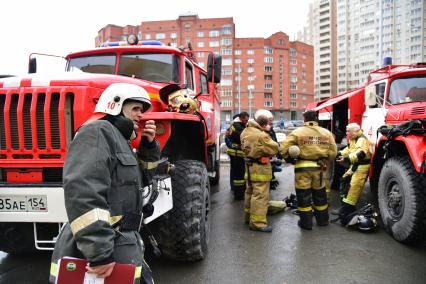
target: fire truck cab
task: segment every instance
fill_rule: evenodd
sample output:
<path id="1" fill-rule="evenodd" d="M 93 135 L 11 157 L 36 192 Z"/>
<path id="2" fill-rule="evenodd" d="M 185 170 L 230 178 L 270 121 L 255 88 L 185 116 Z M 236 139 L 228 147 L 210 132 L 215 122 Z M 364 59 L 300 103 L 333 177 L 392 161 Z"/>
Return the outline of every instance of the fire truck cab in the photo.
<path id="1" fill-rule="evenodd" d="M 201 67 L 190 48 L 180 49 L 168 46 L 156 41 L 131 41 L 127 42 L 109 42 L 98 48 L 69 54 L 66 58 L 66 72 L 50 75 L 36 74 L 37 62 L 30 58 L 28 75 L 0 79 L 0 250 L 10 253 L 21 253 L 41 249 L 52 249 L 61 224 L 67 221 L 62 186 L 62 170 L 68 146 L 78 128 L 92 115 L 99 97 L 105 88 L 114 83 L 130 83 L 143 87 L 149 94 L 153 107 L 151 111 L 144 114 L 143 120 L 155 119 L 157 130 L 156 138 L 159 142 L 163 156 L 175 165 L 167 187 L 172 190 L 164 193 L 172 204 L 155 219 L 144 219 L 145 224 L 149 222 L 165 256 L 181 260 L 196 260 L 204 258 L 207 252 L 210 228 L 210 184 L 217 184 L 219 180 L 219 133 L 220 107 L 217 89 L 221 74 L 221 57 L 210 52 L 205 69 Z M 160 91 L 171 84 L 176 84 L 191 91 L 198 106 L 197 111 L 190 113 L 172 112 L 160 97 Z"/>
<path id="2" fill-rule="evenodd" d="M 371 161 L 369 180 L 371 189 L 376 197 L 385 229 L 397 240 L 401 242 L 412 242 L 424 238 L 426 230 L 425 222 L 426 218 L 426 175 L 425 171 L 426 155 L 426 66 L 422 64 L 416 65 L 389 65 L 371 72 L 367 82 L 364 86 L 337 96 L 308 105 L 308 109 L 318 110 L 321 125 L 330 129 L 335 135 L 338 146 L 344 139 L 346 125 L 353 122 L 360 124 L 365 135 L 371 142 L 373 155 Z"/>

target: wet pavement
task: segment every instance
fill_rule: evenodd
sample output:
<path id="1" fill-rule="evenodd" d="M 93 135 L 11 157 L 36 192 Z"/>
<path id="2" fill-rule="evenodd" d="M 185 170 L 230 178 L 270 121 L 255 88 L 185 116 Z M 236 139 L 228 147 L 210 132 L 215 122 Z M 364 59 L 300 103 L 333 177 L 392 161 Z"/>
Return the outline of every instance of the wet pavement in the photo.
<path id="1" fill-rule="evenodd" d="M 274 229 L 272 233 L 262 233 L 250 231 L 243 221 L 243 201 L 235 202 L 229 188 L 229 164 L 222 164 L 220 185 L 212 188 L 211 229 L 209 253 L 203 261 L 189 263 L 175 262 L 149 256 L 147 260 L 153 270 L 155 283 L 330 283 L 425 283 L 426 275 L 426 242 L 412 246 L 403 245 L 395 241 L 381 228 L 372 233 L 363 233 L 346 229 L 334 223 L 326 227 L 314 227 L 312 231 L 301 231 L 297 226 L 298 217 L 289 211 L 269 217 Z M 50 255 L 45 253 L 34 256 L 11 256 L 0 252 L 0 283 L 32 283 L 47 283 L 50 259 Z M 292 167 L 284 167 L 284 171 L 277 176 L 281 186 L 271 194 L 272 199 L 281 199 L 292 193 L 293 183 Z M 369 200 L 368 187 L 363 194 L 363 200 Z"/>

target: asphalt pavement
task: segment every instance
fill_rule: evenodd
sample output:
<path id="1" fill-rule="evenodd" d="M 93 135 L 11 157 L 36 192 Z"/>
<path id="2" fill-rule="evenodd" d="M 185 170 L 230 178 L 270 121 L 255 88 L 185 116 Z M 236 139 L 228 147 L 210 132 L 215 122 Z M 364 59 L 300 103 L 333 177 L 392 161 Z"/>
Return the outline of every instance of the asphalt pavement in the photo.
<path id="1" fill-rule="evenodd" d="M 243 201 L 234 202 L 229 186 L 229 164 L 223 163 L 221 169 L 221 180 L 219 186 L 212 187 L 211 226 L 209 252 L 205 260 L 189 263 L 172 261 L 148 256 L 147 260 L 153 271 L 155 283 L 161 283 L 289 283 L 426 283 L 426 242 L 411 246 L 400 244 L 394 240 L 379 227 L 374 233 L 363 233 L 346 229 L 337 224 L 331 224 L 326 227 L 314 227 L 312 231 L 301 231 L 297 225 L 298 216 L 289 211 L 272 216 L 269 219 L 273 226 L 273 233 L 263 233 L 250 231 L 243 221 Z M 50 253 L 25 256 L 12 256 L 0 252 L 0 283 L 26 284 L 47 283 L 50 260 Z M 271 192 L 271 199 L 283 199 L 293 191 L 294 181 L 293 168 L 287 165 L 277 176 L 280 183 L 278 190 Z M 361 201 L 367 201 L 371 198 L 366 187 Z M 335 195 L 332 204 L 336 203 Z"/>

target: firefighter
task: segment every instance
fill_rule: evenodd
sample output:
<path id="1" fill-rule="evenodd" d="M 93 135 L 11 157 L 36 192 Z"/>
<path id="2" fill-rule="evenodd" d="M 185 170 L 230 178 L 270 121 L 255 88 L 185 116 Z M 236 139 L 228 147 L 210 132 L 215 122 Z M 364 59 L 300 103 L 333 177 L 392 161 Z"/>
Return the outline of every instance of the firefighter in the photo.
<path id="1" fill-rule="evenodd" d="M 348 146 L 339 152 L 337 162 L 342 165 L 345 164 L 350 164 L 349 168 L 342 177 L 343 182 L 347 181 L 349 185 L 349 189 L 346 195 L 343 197 L 341 207 L 336 212 L 332 212 L 339 216 L 342 225 L 346 225 L 348 221 L 345 217 L 356 210 L 356 205 L 364 187 L 369 172 L 371 152 L 369 140 L 363 135 L 363 132 L 357 123 L 352 123 L 347 125 L 346 130 L 347 138 L 349 142 Z"/>
<path id="2" fill-rule="evenodd" d="M 279 148 L 279 144 L 271 139 L 269 134 L 270 126 L 268 122 L 268 117 L 260 114 L 256 120 L 249 120 L 247 128 L 241 133 L 241 146 L 246 158 L 247 187 L 245 195 L 244 209 L 245 215 L 245 222 L 249 224 L 249 229 L 262 232 L 272 232 L 272 226 L 267 223 L 267 216 L 269 197 L 269 185 L 272 178 L 272 170 L 270 158 L 278 153 Z"/>
<path id="3" fill-rule="evenodd" d="M 255 120 L 259 115 L 264 115 L 268 117 L 268 122 L 270 126 L 269 134 L 274 141 L 277 142 L 277 137 L 275 132 L 273 129 L 273 115 L 270 111 L 263 109 L 259 109 L 255 114 Z M 280 172 L 282 171 L 281 167 L 281 163 L 272 161 L 271 163 L 272 167 L 272 179 L 270 183 L 270 190 L 274 190 L 278 187 L 279 183 L 276 177 L 275 176 L 275 172 Z M 282 158 L 281 156 L 278 152 L 277 157 L 280 161 Z"/>
<path id="4" fill-rule="evenodd" d="M 52 257 L 51 274 L 50 281 L 55 282 L 58 260 L 64 256 L 83 258 L 89 261 L 86 270 L 102 278 L 110 276 L 116 262 L 136 265 L 135 283 L 153 283 L 150 269 L 143 260 L 144 246 L 139 232 L 142 221 L 142 189 L 140 170 L 137 160 L 130 144 L 130 140 L 135 138 L 139 122 L 144 112 L 152 106 L 147 92 L 136 84 L 116 83 L 107 87 L 100 97 L 95 109 L 94 116 L 79 129 L 70 145 L 64 165 L 63 174 L 63 181 L 65 204 L 69 222 L 65 224 L 58 237 Z M 142 161 L 158 161 L 160 154 L 159 144 L 155 139 L 156 129 L 155 122 L 148 119 L 142 132 L 142 139 L 137 153 Z"/>
<path id="5" fill-rule="evenodd" d="M 328 225 L 329 221 L 327 196 L 323 174 L 327 162 L 335 158 L 337 151 L 335 142 L 332 133 L 326 129 L 318 126 L 317 113 L 311 110 L 304 112 L 304 126 L 297 128 L 291 132 L 281 146 L 280 150 L 282 155 L 287 161 L 291 160 L 290 154 L 294 157 L 300 152 L 295 162 L 295 185 L 299 215 L 300 219 L 298 223 L 299 227 L 306 230 L 312 230 L 312 217 L 315 216 L 317 225 L 322 226 Z M 290 147 L 293 152 L 289 154 Z M 298 149 L 292 146 L 298 146 Z M 314 215 L 312 211 L 313 206 Z"/>
<path id="6" fill-rule="evenodd" d="M 240 136 L 242 132 L 246 127 L 250 115 L 246 112 L 241 112 L 234 120 L 227 133 L 226 137 L 230 143 L 230 147 L 227 149 L 227 153 L 230 157 L 230 171 L 231 189 L 234 193 L 234 200 L 241 200 L 244 198 L 244 194 L 246 187 L 244 176 L 245 170 L 244 153 L 241 149 L 241 143 Z"/>

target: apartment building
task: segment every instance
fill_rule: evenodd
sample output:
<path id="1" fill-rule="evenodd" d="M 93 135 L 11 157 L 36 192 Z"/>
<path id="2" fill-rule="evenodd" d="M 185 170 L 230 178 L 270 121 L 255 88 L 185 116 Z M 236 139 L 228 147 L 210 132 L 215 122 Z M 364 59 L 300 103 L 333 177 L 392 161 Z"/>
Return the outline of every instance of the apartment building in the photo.
<path id="1" fill-rule="evenodd" d="M 309 4 L 309 8 L 307 24 L 302 31 L 298 33 L 298 40 L 314 45 L 314 96 L 315 100 L 320 100 L 337 94 L 337 84 L 336 31 L 336 0 L 314 0 Z"/>
<path id="2" fill-rule="evenodd" d="M 337 36 L 338 80 L 338 91 L 342 92 L 356 87 L 365 82 L 369 73 L 374 69 L 382 67 L 384 57 L 391 57 L 394 64 L 410 64 L 426 60 L 426 27 L 425 23 L 426 15 L 426 4 L 424 0 L 337 0 Z"/>
<path id="3" fill-rule="evenodd" d="M 297 41 L 290 41 L 288 35 L 283 32 L 277 32 L 266 38 L 237 38 L 235 32 L 236 28 L 232 18 L 215 18 L 201 19 L 195 14 L 182 14 L 175 20 L 153 21 L 146 21 L 137 26 L 125 26 L 107 25 L 99 31 L 95 41 L 96 46 L 106 41 L 125 40 L 128 34 L 137 34 L 140 40 L 159 40 L 166 44 L 176 47 L 186 46 L 190 43 L 195 51 L 211 51 L 222 55 L 222 75 L 220 96 L 221 100 L 221 120 L 230 122 L 234 114 L 242 111 L 246 111 L 253 115 L 257 109 L 264 108 L 273 112 L 275 119 L 300 119 L 303 111 L 308 103 L 313 101 L 313 46 Z M 195 52 L 202 68 L 206 65 L 207 54 L 203 52 Z"/>

